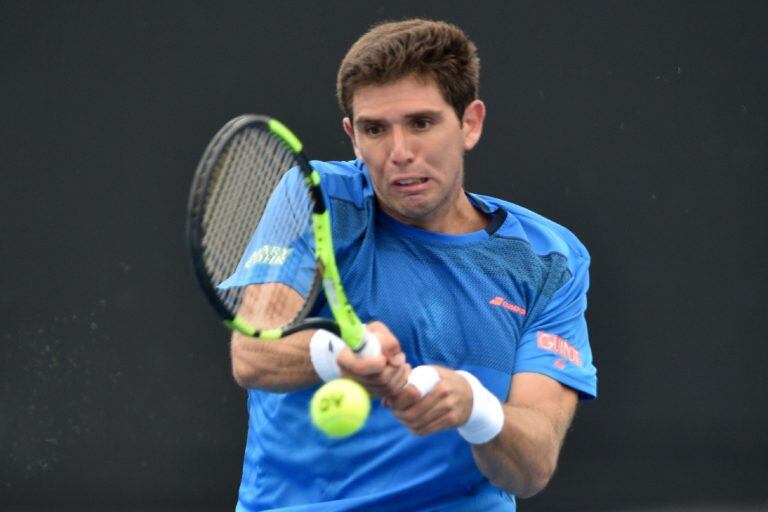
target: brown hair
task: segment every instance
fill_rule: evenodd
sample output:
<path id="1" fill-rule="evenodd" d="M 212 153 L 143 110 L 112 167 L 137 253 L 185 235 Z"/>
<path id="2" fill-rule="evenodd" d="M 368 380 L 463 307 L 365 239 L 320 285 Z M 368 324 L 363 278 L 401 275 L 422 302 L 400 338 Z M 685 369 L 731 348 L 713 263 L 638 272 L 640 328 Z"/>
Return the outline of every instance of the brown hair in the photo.
<path id="1" fill-rule="evenodd" d="M 354 43 L 342 61 L 337 75 L 337 96 L 341 109 L 345 116 L 352 118 L 352 100 L 355 90 L 360 86 L 390 83 L 411 74 L 435 81 L 444 98 L 453 108 L 460 121 L 467 106 L 477 98 L 479 83 L 479 60 L 476 47 L 461 29 L 449 23 L 422 19 L 410 19 L 397 22 L 386 22 L 374 26 Z"/>

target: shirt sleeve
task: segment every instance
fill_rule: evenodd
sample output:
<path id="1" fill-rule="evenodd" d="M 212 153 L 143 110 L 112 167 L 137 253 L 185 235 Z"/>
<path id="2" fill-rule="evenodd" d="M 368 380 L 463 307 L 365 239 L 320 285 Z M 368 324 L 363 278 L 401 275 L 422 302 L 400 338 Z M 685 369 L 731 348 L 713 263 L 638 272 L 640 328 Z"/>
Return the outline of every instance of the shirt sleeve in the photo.
<path id="1" fill-rule="evenodd" d="M 551 298 L 545 309 L 528 327 L 521 338 L 515 357 L 515 373 L 524 372 L 532 372 L 546 375 L 577 391 L 581 399 L 594 399 L 597 395 L 597 379 L 590 346 L 585 314 L 587 303 L 586 295 L 589 285 L 588 267 L 590 259 L 583 259 L 577 265 L 571 277 Z"/>
<path id="2" fill-rule="evenodd" d="M 299 169 L 295 167 L 286 173 L 269 199 L 261 220 L 250 240 L 234 273 L 217 286 L 220 290 L 252 284 L 273 283 L 282 283 L 292 287 L 305 298 L 309 292 L 315 275 L 316 263 L 314 255 L 314 240 L 310 218 L 312 204 L 306 186 L 298 180 L 304 179 Z"/>

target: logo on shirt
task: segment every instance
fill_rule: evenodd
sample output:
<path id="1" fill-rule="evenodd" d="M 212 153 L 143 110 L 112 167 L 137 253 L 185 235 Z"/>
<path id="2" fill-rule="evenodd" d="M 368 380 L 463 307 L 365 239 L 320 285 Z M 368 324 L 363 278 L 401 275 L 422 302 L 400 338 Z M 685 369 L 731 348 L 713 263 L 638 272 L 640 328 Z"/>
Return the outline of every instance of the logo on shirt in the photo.
<path id="1" fill-rule="evenodd" d="M 283 265 L 286 260 L 292 251 L 291 248 L 267 245 L 262 246 L 251 254 L 245 264 L 245 268 L 250 268 L 257 264 L 278 265 Z"/>
<path id="2" fill-rule="evenodd" d="M 498 296 L 489 301 L 490 306 L 491 305 L 502 307 L 508 310 L 519 314 L 525 316 L 527 312 L 526 309 L 514 304 L 508 302 L 500 296 Z"/>
<path id="3" fill-rule="evenodd" d="M 575 348 L 566 340 L 556 335 L 539 331 L 537 333 L 537 344 L 540 349 L 547 350 L 559 355 L 578 366 L 582 366 L 582 363 L 579 351 Z"/>

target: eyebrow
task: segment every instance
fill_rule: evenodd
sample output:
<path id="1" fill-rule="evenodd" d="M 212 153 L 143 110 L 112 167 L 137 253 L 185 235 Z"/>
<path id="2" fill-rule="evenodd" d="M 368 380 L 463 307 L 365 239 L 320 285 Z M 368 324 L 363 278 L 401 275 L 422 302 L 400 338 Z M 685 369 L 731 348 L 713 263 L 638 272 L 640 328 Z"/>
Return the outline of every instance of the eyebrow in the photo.
<path id="1" fill-rule="evenodd" d="M 406 120 L 410 120 L 427 117 L 439 120 L 443 118 L 443 113 L 438 110 L 422 110 L 414 112 L 405 115 Z M 356 126 L 360 126 L 371 123 L 383 123 L 382 119 L 378 118 L 361 116 L 357 118 L 354 123 Z"/>

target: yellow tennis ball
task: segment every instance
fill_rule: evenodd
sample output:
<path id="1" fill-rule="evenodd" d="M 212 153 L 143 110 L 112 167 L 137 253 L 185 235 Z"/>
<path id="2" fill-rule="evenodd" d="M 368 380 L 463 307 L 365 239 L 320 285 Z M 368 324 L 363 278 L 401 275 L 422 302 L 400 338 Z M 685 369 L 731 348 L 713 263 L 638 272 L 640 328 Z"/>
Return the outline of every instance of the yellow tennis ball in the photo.
<path id="1" fill-rule="evenodd" d="M 317 428 L 331 438 L 343 438 L 355 434 L 364 424 L 370 412 L 370 399 L 366 390 L 358 383 L 350 379 L 336 379 L 326 383 L 315 392 L 310 404 L 310 412 L 312 421 Z"/>

